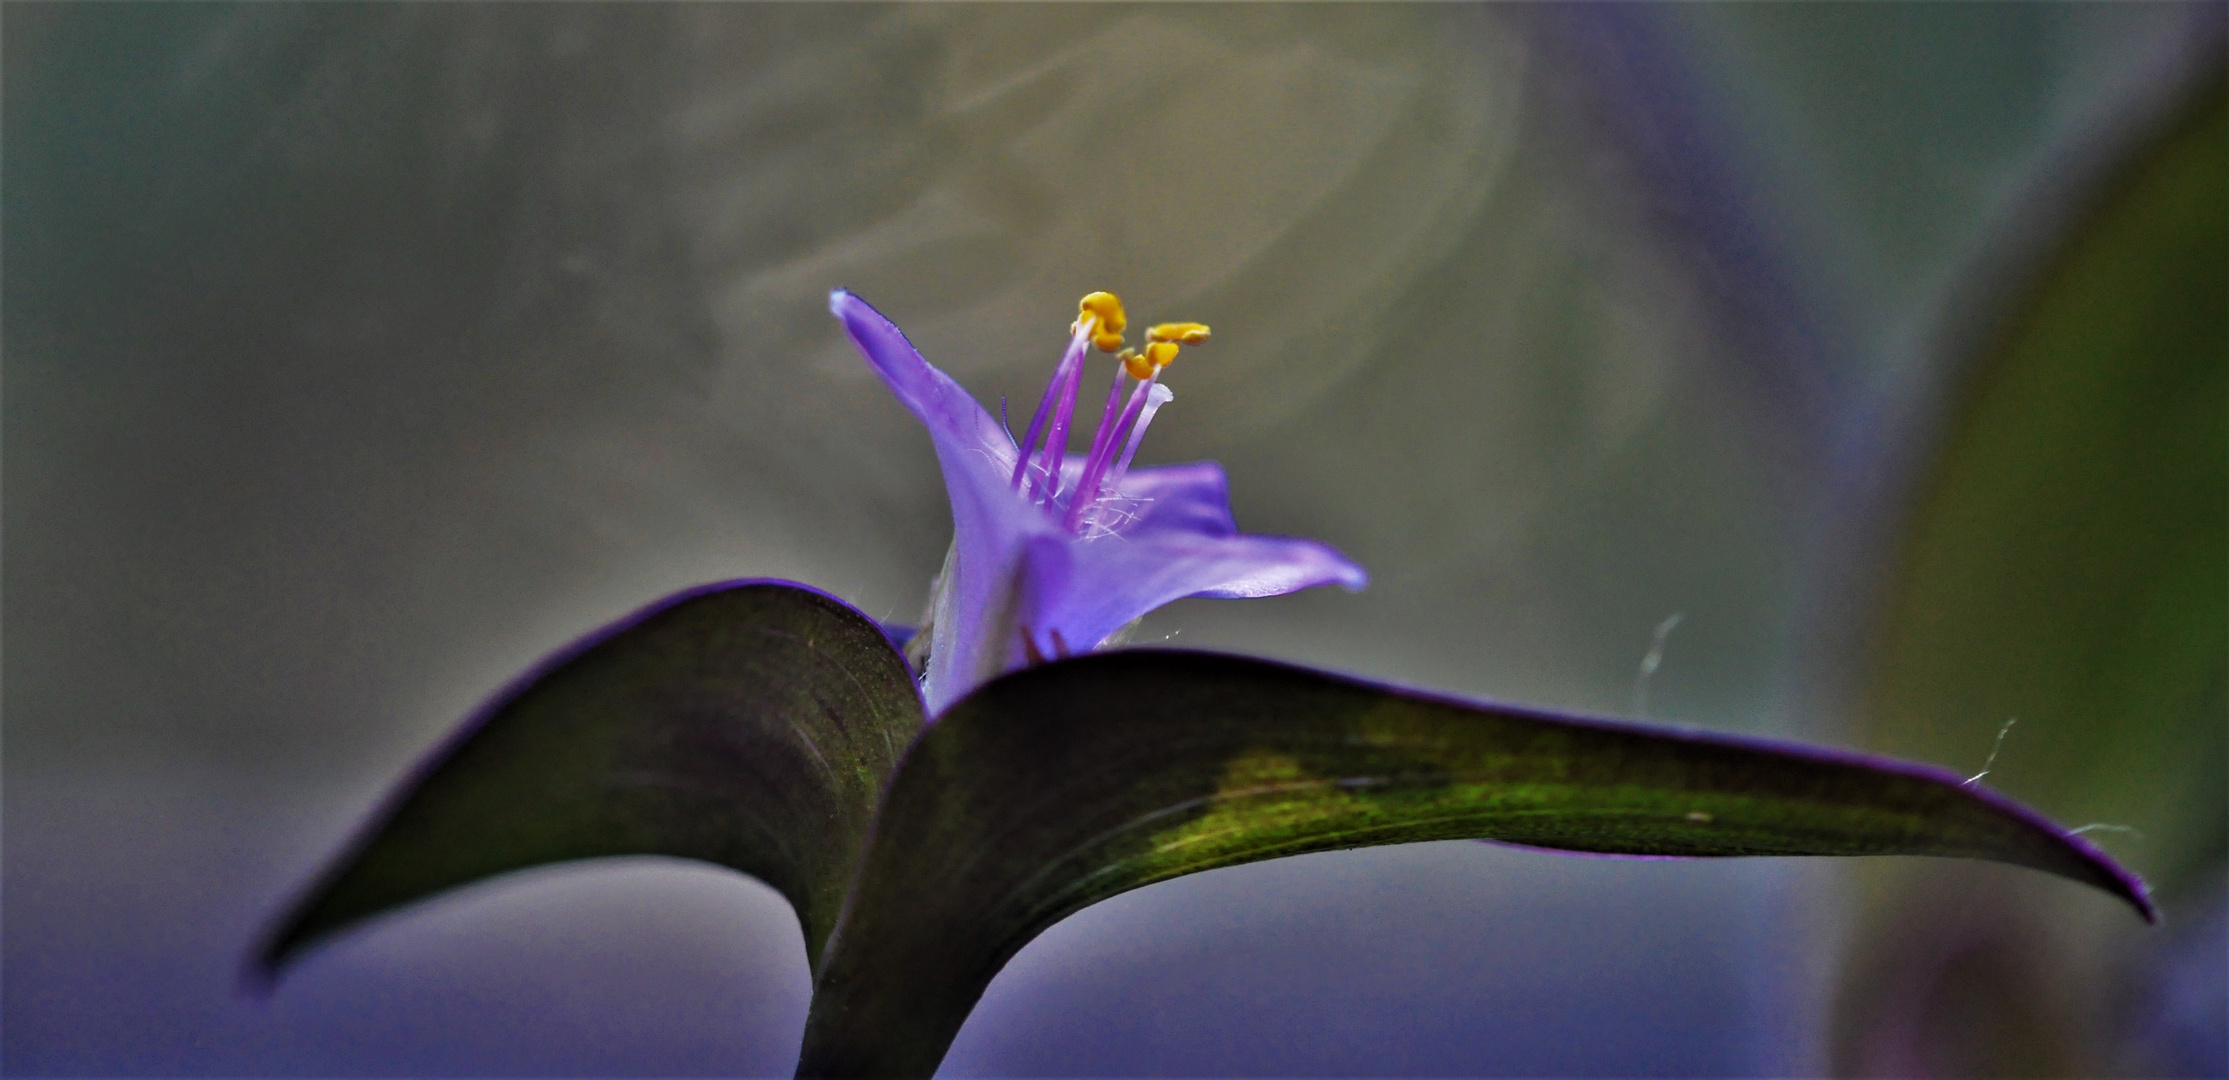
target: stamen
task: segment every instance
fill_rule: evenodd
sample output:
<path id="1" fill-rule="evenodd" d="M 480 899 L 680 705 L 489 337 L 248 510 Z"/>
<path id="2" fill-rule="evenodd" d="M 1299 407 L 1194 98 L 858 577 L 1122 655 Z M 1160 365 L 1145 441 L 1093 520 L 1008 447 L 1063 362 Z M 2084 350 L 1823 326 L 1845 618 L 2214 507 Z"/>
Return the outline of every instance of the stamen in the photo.
<path id="1" fill-rule="evenodd" d="M 1082 369 L 1079 350 L 1075 364 L 1065 363 L 1055 377 L 1059 395 L 1040 456 L 1041 474 L 1033 479 L 1030 493 L 1033 500 L 1049 503 L 1059 492 L 1061 464 L 1065 455 L 1072 418 L 1081 383 Z M 1087 330 L 1091 323 L 1089 319 L 1082 321 Z"/>
<path id="2" fill-rule="evenodd" d="M 1121 392 L 1124 370 L 1118 369 L 1101 419 L 1064 519 L 1065 527 L 1072 531 L 1077 528 L 1086 510 L 1097 500 L 1101 478 L 1105 473 L 1119 439 L 1119 424 L 1117 408 L 1121 403 Z M 1134 410 L 1126 407 L 1120 415 L 1127 416 Z"/>
<path id="3" fill-rule="evenodd" d="M 1142 381 L 1148 379 L 1155 372 L 1173 362 L 1179 351 L 1179 346 L 1173 342 L 1151 342 L 1142 354 L 1128 355 L 1124 358 L 1125 368 L 1133 377 Z"/>
<path id="4" fill-rule="evenodd" d="M 1082 297 L 1069 345 L 1021 444 L 1011 482 L 1018 488 L 1029 474 L 1028 498 L 1050 510 L 1061 491 L 1061 470 L 1082 376 L 1080 358 L 1085 343 L 1115 355 L 1119 365 L 1073 492 L 1068 500 L 1063 523 L 1072 531 L 1095 509 L 1101 491 L 1111 489 L 1126 473 L 1154 413 L 1174 395 L 1157 381 L 1159 372 L 1175 360 L 1182 345 L 1202 345 L 1210 338 L 1210 327 L 1197 323 L 1163 323 L 1149 328 L 1143 351 L 1122 347 L 1127 315 L 1118 296 L 1099 290 Z M 1117 412 L 1125 374 L 1137 381 L 1126 405 Z M 1035 474 L 1030 473 L 1031 455 L 1039 456 Z"/>
<path id="5" fill-rule="evenodd" d="M 1136 384 L 1120 420 L 1112 426 L 1100 454 L 1095 454 L 1088 463 L 1065 519 L 1066 527 L 1073 531 L 1081 523 L 1083 512 L 1097 501 L 1099 493 L 1105 486 L 1105 481 L 1115 446 L 1122 445 L 1151 395 L 1151 389 L 1158 386 L 1152 372 L 1146 379 Z"/>
<path id="6" fill-rule="evenodd" d="M 1053 409 L 1057 395 L 1071 369 L 1080 368 L 1082 355 L 1090 328 L 1088 320 L 1080 319 L 1073 327 L 1071 340 L 1031 421 L 1025 437 L 1018 445 L 1017 459 L 1010 481 L 1011 486 L 1020 488 L 1049 412 Z"/>
<path id="7" fill-rule="evenodd" d="M 1113 431 L 1123 405 L 1122 388 L 1125 368 L 1118 366 L 1101 416 L 1095 429 L 1076 495 L 1072 498 L 1067 520 L 1072 529 L 1080 512 L 1095 496 L 1096 478 L 1104 472 L 1106 463 L 1112 452 Z"/>
<path id="8" fill-rule="evenodd" d="M 1119 298 L 1111 292 L 1097 291 L 1085 296 L 1079 303 L 1079 324 L 1082 316 L 1096 316 L 1098 329 L 1094 331 L 1092 341 L 1100 351 L 1112 353 L 1123 347 L 1122 333 L 1126 328 L 1126 314 Z"/>
<path id="9" fill-rule="evenodd" d="M 1165 384 L 1149 383 L 1149 392 L 1134 426 L 1130 430 L 1123 454 L 1108 475 L 1103 484 L 1108 487 L 1116 487 L 1125 475 L 1140 445 L 1154 414 L 1162 406 L 1173 400 L 1173 392 Z"/>
<path id="10" fill-rule="evenodd" d="M 1148 342 L 1173 342 L 1195 346 L 1205 344 L 1210 338 L 1210 328 L 1204 324 L 1187 322 L 1157 324 L 1147 331 Z"/>

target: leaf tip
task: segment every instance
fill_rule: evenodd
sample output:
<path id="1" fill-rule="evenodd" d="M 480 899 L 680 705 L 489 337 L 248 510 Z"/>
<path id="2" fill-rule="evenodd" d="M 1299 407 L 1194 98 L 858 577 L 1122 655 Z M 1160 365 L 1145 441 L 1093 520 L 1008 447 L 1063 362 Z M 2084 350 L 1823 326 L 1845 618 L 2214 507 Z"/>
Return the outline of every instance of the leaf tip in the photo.
<path id="1" fill-rule="evenodd" d="M 234 989 L 237 996 L 260 1004 L 267 1003 L 274 995 L 283 974 L 286 961 L 286 951 L 277 936 L 265 936 L 241 962 L 235 972 Z"/>
<path id="2" fill-rule="evenodd" d="M 2161 923 L 2161 916 L 2148 885 L 2143 878 L 2127 868 L 2077 831 L 2062 831 L 2062 840 L 2095 869 L 2103 879 L 2091 882 L 2129 903 L 2148 924 L 2155 927 Z"/>

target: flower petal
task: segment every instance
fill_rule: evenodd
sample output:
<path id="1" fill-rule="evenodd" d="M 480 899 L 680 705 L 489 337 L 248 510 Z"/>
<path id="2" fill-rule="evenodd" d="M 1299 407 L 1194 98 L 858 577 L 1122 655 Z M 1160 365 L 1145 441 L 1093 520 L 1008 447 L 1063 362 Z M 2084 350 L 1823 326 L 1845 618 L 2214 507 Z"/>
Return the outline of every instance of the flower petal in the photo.
<path id="1" fill-rule="evenodd" d="M 1130 621 L 1173 600 L 1189 596 L 1262 597 L 1335 582 L 1359 590 L 1367 575 L 1336 550 L 1311 540 L 1239 535 L 1230 510 L 1225 473 L 1212 461 L 1129 471 L 1090 513 L 1079 535 L 1064 524 L 1065 505 L 1036 505 L 1012 487 L 1018 451 L 1009 435 L 959 384 L 923 359 L 897 327 L 859 298 L 840 288 L 831 294 L 829 307 L 893 393 L 928 426 L 943 473 L 954 516 L 954 539 L 931 611 L 930 654 L 921 690 L 932 715 L 984 681 L 1041 657 L 1090 650 Z M 1062 490 L 1077 491 L 1085 457 L 1065 454 L 1061 463 Z"/>
<path id="2" fill-rule="evenodd" d="M 973 686 L 1005 670 L 1006 650 L 987 646 L 1014 639 L 1009 627 L 1015 609 L 1016 564 L 1025 538 L 1058 530 L 1043 513 L 1014 495 L 1009 482 L 1017 453 L 1008 435 L 962 386 L 923 359 L 898 328 L 859 297 L 839 288 L 830 294 L 830 309 L 890 389 L 928 428 L 943 473 L 954 517 L 954 542 L 932 616 L 930 659 L 922 690 L 932 713 Z"/>
<path id="3" fill-rule="evenodd" d="M 1247 535 L 1219 535 L 1163 529 L 1141 530 L 1082 544 L 1058 535 L 1030 539 L 1024 552 L 1022 592 L 1017 624 L 1042 653 L 1086 651 L 1130 621 L 1172 601 L 1186 597 L 1245 598 L 1277 595 L 1319 585 L 1340 584 L 1353 591 L 1366 584 L 1367 573 L 1330 546 L 1306 539 Z M 1008 664 L 1018 664 L 1026 657 L 1009 654 Z"/>
<path id="4" fill-rule="evenodd" d="M 1239 533 L 1229 505 L 1227 477 L 1222 467 L 1212 460 L 1133 470 L 1126 475 L 1114 497 L 1119 504 L 1126 499 L 1135 522 L 1126 530 L 1177 530 L 1209 536 L 1234 536 Z"/>
<path id="5" fill-rule="evenodd" d="M 942 451 L 948 442 L 955 448 L 981 452 L 987 461 L 969 467 L 971 471 L 992 472 L 991 465 L 1000 465 L 1009 474 L 1017 454 L 1011 438 L 961 385 L 925 360 L 897 326 L 862 299 L 842 288 L 830 293 L 830 310 L 842 323 L 852 340 L 900 401 L 923 421 Z"/>

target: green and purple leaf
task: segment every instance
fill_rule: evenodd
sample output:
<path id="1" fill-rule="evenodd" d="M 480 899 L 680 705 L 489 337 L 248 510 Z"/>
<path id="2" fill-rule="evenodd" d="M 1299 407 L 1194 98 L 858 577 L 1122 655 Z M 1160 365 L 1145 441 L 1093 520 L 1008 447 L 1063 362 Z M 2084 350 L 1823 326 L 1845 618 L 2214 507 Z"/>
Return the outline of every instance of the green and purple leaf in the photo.
<path id="1" fill-rule="evenodd" d="M 269 978 L 310 944 L 364 919 L 495 875 L 556 862 L 603 856 L 657 854 L 704 860 L 752 875 L 784 894 L 798 914 L 809 955 L 817 964 L 888 774 L 926 721 L 910 672 L 879 628 L 840 600 L 788 583 L 743 581 L 689 589 L 604 628 L 526 673 L 471 720 L 400 789 L 391 804 L 276 927 L 253 957 L 251 975 Z"/>
<path id="2" fill-rule="evenodd" d="M 1086 656 L 1006 675 L 960 701 L 925 734 L 894 777 L 842 921 L 817 974 L 800 1075 L 923 1075 L 932 1072 L 985 986 L 1014 953 L 1052 923 L 1105 897 L 1183 874 L 1304 852 L 1469 837 L 1584 852 L 1676 856 L 1915 854 L 1989 859 L 2032 867 L 2099 887 L 2152 916 L 2142 885 L 2090 845 L 2024 808 L 1941 769 L 1842 753 L 1434 698 L 1259 660 L 1213 654 L 1144 650 Z"/>
<path id="3" fill-rule="evenodd" d="M 601 856 L 660 853 L 726 865 L 775 886 L 797 910 L 817 981 L 800 1072 L 816 1075 L 929 1073 L 987 983 L 1022 944 L 1067 914 L 1126 890 L 1200 870 L 1313 851 L 1469 836 L 1581 852 L 1674 856 L 1924 854 L 1993 859 L 2038 868 L 2103 888 L 2151 914 L 2142 886 L 2087 844 L 2021 807 L 1934 768 L 1804 748 L 1440 699 L 1253 659 L 1150 649 L 1079 657 L 1014 673 L 979 689 L 927 730 L 911 674 L 885 632 L 839 600 L 786 582 L 740 582 L 687 591 L 602 630 L 536 668 L 464 727 L 271 934 L 254 963 L 268 976 L 313 942 L 362 920 L 453 888 L 531 866 Z"/>

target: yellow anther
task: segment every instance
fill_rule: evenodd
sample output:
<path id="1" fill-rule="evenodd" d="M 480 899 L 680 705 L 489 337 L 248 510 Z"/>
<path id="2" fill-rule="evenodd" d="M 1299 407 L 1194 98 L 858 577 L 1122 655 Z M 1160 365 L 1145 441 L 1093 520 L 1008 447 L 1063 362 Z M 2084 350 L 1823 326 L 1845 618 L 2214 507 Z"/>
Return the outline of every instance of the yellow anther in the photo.
<path id="1" fill-rule="evenodd" d="M 1179 350 L 1179 346 L 1172 342 L 1155 342 L 1149 344 L 1143 354 L 1132 348 L 1123 348 L 1115 358 L 1124 364 L 1126 372 L 1133 378 L 1141 381 L 1148 378 L 1157 370 L 1171 363 Z"/>
<path id="2" fill-rule="evenodd" d="M 1210 339 L 1210 328 L 1203 324 L 1188 322 L 1184 323 L 1167 323 L 1155 325 L 1147 331 L 1148 342 L 1179 342 L 1185 345 L 1201 345 Z"/>
<path id="3" fill-rule="evenodd" d="M 1126 329 L 1126 317 L 1124 308 L 1118 296 L 1110 292 L 1096 291 L 1085 296 L 1079 303 L 1079 314 L 1090 314 L 1097 317 L 1103 329 L 1118 333 Z"/>
<path id="4" fill-rule="evenodd" d="M 1123 346 L 1122 334 L 1126 327 L 1126 315 L 1120 298 L 1111 292 L 1097 291 L 1084 296 L 1079 304 L 1079 321 L 1083 315 L 1094 316 L 1096 323 L 1093 333 L 1093 345 L 1101 351 L 1112 353 Z"/>

